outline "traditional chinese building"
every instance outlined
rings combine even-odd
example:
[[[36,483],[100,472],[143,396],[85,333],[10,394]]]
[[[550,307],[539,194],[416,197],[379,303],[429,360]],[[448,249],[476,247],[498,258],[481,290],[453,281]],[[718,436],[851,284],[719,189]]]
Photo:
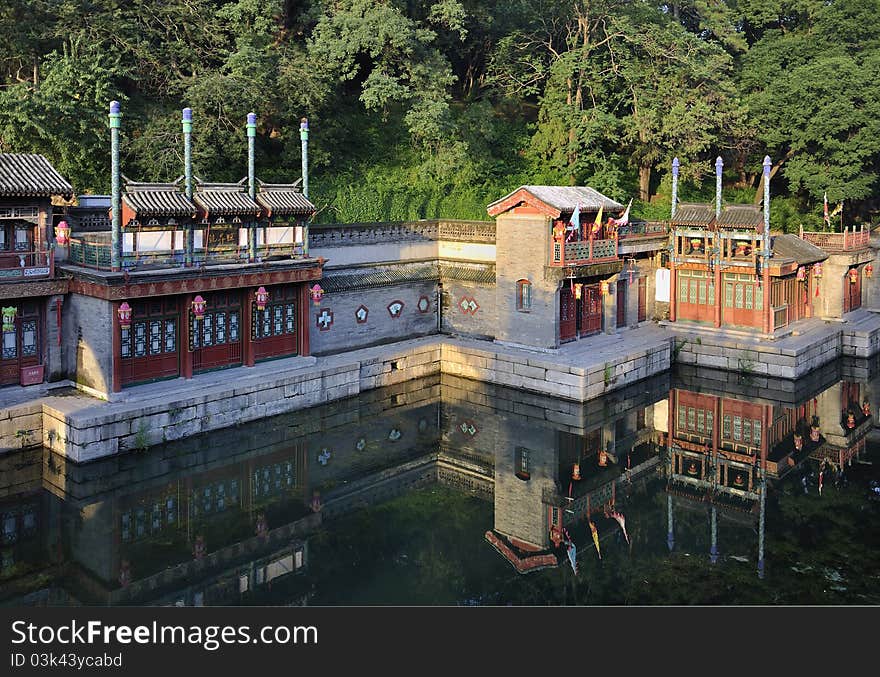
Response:
[[[0,358],[0,385],[41,383],[51,373],[60,371],[60,320],[66,281],[55,278],[55,255],[52,242],[53,198],[71,198],[74,189],[43,156],[35,154],[2,153],[0,157],[0,307],[2,311],[2,354]]]
[[[829,255],[796,235],[771,234],[769,220],[769,158],[765,158],[765,206],[763,212],[751,205],[721,205],[721,180],[722,162],[720,156],[716,162],[716,205],[677,203],[678,158],[673,161],[673,204],[670,222],[670,268],[671,286],[669,319],[673,322],[689,322],[717,328],[724,327],[751,330],[769,334],[798,320],[818,315],[816,301],[822,278],[822,263]]]
[[[113,102],[110,115],[113,153],[110,231],[74,231],[68,247],[58,248],[65,262],[59,267],[71,277],[69,305],[65,329],[67,372],[83,386],[104,393],[159,379],[184,377],[219,368],[252,365],[261,360],[309,354],[309,283],[321,278],[322,261],[309,257],[307,220],[316,210],[298,184],[266,184],[254,176],[255,114],[248,115],[247,131],[249,142],[248,177],[234,184],[209,183],[191,175],[191,110],[183,109],[185,175],[170,183],[135,182],[121,175],[118,158],[119,106]],[[307,142],[308,126],[304,120],[300,131],[304,146]]]
[[[609,332],[648,320],[653,308],[652,272],[656,267],[654,256],[662,247],[666,229],[660,224],[630,224],[626,218],[607,220],[611,215],[621,217],[625,207],[589,187],[523,186],[488,206],[488,214],[496,219],[496,307],[500,319],[495,339],[508,343],[554,349],[562,343],[603,331]],[[626,237],[640,241],[638,246],[621,246]],[[617,221],[626,221],[618,228]]]

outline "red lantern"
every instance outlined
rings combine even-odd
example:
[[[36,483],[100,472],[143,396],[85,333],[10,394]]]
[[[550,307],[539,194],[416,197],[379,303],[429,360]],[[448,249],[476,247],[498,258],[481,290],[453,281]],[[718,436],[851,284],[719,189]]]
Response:
[[[117,312],[119,323],[121,329],[129,329],[131,325],[132,310],[129,304],[125,301],[123,301],[118,308]]]
[[[803,267],[798,267],[796,276],[797,280],[802,281],[805,279],[805,268]]]
[[[265,310],[266,305],[269,299],[269,294],[266,289],[261,285],[255,293],[255,298],[257,310],[261,311]]]
[[[858,272],[857,268],[853,268],[849,270],[849,276],[851,284],[855,284],[857,282],[858,278]]]
[[[206,306],[206,302],[201,295],[197,295],[192,302],[192,310],[195,320],[201,320],[204,318]]]
[[[66,221],[60,221],[55,228],[56,243],[60,246],[66,246],[69,244],[70,228]]]
[[[814,277],[818,279],[822,277],[823,272],[823,268],[821,263],[815,263],[813,266],[813,273]]]
[[[316,282],[310,289],[310,295],[315,306],[321,305],[320,304],[324,294],[324,290]]]
[[[579,463],[574,463],[573,465],[572,478],[574,480],[581,480],[580,469]]]
[[[598,465],[601,467],[606,467],[608,462],[607,452],[601,449],[598,454]]]
[[[872,278],[873,274],[873,265],[869,262],[865,267],[865,276],[868,278]]]
[[[820,442],[820,428],[816,425],[812,425],[810,433],[810,438],[812,442]]]
[[[796,451],[801,451],[803,446],[803,437],[799,434],[794,434],[794,447]]]

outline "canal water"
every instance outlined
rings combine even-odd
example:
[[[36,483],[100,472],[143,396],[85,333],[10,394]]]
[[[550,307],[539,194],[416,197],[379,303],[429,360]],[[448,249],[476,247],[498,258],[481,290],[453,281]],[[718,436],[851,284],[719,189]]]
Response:
[[[880,575],[875,564],[880,540],[879,460],[874,423],[880,392],[878,362],[843,360],[797,382],[686,367],[582,405],[443,375],[369,392],[359,397],[76,467],[44,449],[27,449],[0,457],[0,605],[479,605],[880,604]]]

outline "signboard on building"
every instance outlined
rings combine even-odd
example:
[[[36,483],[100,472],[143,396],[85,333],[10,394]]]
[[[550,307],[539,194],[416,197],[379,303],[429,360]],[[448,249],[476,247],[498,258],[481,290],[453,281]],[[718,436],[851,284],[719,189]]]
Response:
[[[665,268],[660,268],[656,270],[655,289],[655,300],[658,302],[670,302],[670,270]]]

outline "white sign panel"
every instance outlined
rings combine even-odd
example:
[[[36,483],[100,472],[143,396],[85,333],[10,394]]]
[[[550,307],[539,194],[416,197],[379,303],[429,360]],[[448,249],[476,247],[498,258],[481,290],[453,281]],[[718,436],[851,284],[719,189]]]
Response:
[[[661,268],[656,271],[655,286],[655,300],[659,302],[670,302],[670,270],[665,268]]]

